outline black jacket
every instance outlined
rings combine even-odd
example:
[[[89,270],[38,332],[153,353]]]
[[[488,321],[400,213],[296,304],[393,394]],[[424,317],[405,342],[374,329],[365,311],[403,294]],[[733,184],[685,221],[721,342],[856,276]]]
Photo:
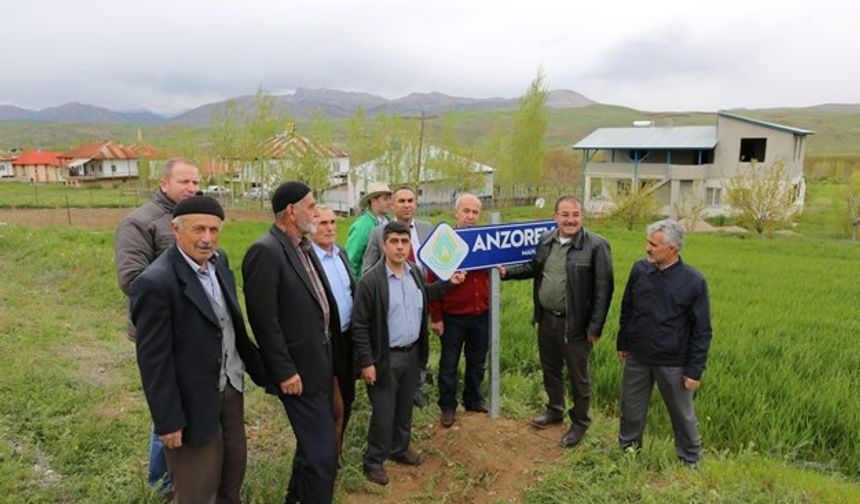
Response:
[[[219,384],[222,355],[221,326],[195,273],[174,245],[161,255],[135,279],[131,286],[130,299],[131,316],[137,330],[136,346],[138,363],[145,393],[157,434],[162,435],[182,429],[184,444],[199,445],[209,440],[216,434],[220,419],[220,405]],[[236,293],[235,282],[225,253],[219,252],[216,270],[222,292],[232,318],[236,337],[236,347],[254,383],[262,384],[267,381],[258,350],[248,338]]]
[[[354,301],[351,326],[351,330],[354,347],[355,361],[358,370],[375,364],[378,383],[383,384],[390,370],[389,359],[389,337],[388,324],[389,292],[385,260],[379,260],[359,280]],[[418,343],[420,354],[420,361],[422,368],[426,365],[429,353],[427,323],[429,311],[429,302],[441,298],[452,284],[448,281],[425,284],[420,268],[413,263],[409,263],[409,271],[423,295],[423,311]]]
[[[335,304],[332,304],[332,309],[335,313],[332,317],[337,317],[338,323],[332,328],[333,358],[334,374],[342,379],[355,379],[356,375],[354,363],[353,348],[352,340],[350,334],[342,334],[338,310],[334,308]],[[344,265],[350,278],[350,294],[354,300],[356,289],[356,282],[349,261],[347,254],[343,248],[338,247],[339,251],[338,257]],[[326,276],[323,270],[322,275]]]
[[[610,248],[605,239],[583,228],[573,238],[573,242],[568,251],[566,263],[566,339],[584,338],[588,332],[601,335],[610,304],[614,288],[613,272]],[[534,306],[533,323],[538,323],[541,309],[538,295],[542,279],[543,268],[551,252],[551,247],[560,245],[556,239],[558,232],[557,228],[546,232],[541,236],[533,259],[527,263],[509,267],[504,280],[515,279],[534,278],[533,297]]]
[[[646,364],[660,366],[682,366],[686,377],[699,380],[705,368],[712,333],[707,283],[701,273],[682,262],[679,257],[678,262],[662,271],[647,260],[640,260],[633,265],[622,300],[617,350],[630,352]]]
[[[302,377],[303,393],[313,393],[326,390],[331,387],[333,373],[330,342],[326,338],[323,309],[316,298],[311,281],[299,257],[299,252],[285,233],[273,225],[265,235],[252,244],[245,256],[242,267],[244,293],[249,321],[260,350],[270,381],[267,392],[280,394],[279,384],[297,373]],[[315,255],[311,252],[310,257],[323,284],[330,309],[329,334],[334,335],[340,326],[336,305],[324,272]]]

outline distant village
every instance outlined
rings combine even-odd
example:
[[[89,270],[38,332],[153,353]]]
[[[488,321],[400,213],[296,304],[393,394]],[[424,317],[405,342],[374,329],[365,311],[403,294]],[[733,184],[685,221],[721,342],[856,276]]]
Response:
[[[790,185],[793,204],[802,209],[806,188],[803,169],[807,137],[815,133],[809,130],[754,119],[719,111],[712,126],[657,127],[653,121],[638,121],[629,127],[599,128],[570,146],[582,156],[582,171],[571,182],[580,188],[586,210],[593,214],[605,214],[614,204],[613,197],[619,190],[647,183],[661,204],[664,215],[672,215],[678,206],[698,201],[705,205],[705,215],[727,214],[731,209],[723,202],[727,181],[755,161],[767,164],[780,160],[785,166],[785,183]],[[254,160],[209,161],[200,167],[202,179],[209,184],[205,189],[216,195],[261,199],[284,178],[285,168],[312,153],[328,168],[327,181],[321,189],[322,201],[339,213],[348,214],[354,212],[369,183],[375,181],[418,183],[419,199],[426,205],[449,205],[462,188],[462,180],[453,180],[438,168],[440,159],[450,159],[452,155],[437,147],[425,145],[418,157],[418,169],[414,170],[415,158],[401,157],[395,159],[397,180],[392,180],[392,156],[383,156],[351,168],[349,153],[333,146],[319,145],[293,131],[285,131],[264,142]],[[35,184],[62,183],[75,187],[114,186],[147,177],[151,186],[158,177],[158,168],[170,155],[142,142],[127,146],[111,141],[95,141],[61,153],[33,150],[22,152],[0,152],[0,181],[15,181]],[[472,176],[468,190],[485,200],[493,200],[497,188],[494,182],[495,167],[468,160],[460,160]],[[153,167],[141,174],[141,164]]]

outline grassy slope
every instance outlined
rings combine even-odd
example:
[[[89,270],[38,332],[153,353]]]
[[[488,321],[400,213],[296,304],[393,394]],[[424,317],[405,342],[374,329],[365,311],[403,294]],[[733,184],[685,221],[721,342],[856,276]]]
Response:
[[[698,472],[684,471],[674,464],[668,419],[657,400],[651,412],[645,449],[638,455],[623,455],[614,448],[620,367],[615,358],[612,337],[617,327],[617,297],[610,314],[605,338],[593,357],[595,422],[585,448],[569,453],[568,462],[543,473],[529,493],[529,502],[710,501],[856,502],[860,496],[860,486],[837,475],[801,469],[802,464],[860,474],[860,400],[850,384],[860,383],[859,350],[847,340],[860,331],[851,303],[859,280],[856,266],[860,253],[855,244],[801,239],[764,240],[713,236],[692,236],[683,257],[706,273],[711,285],[715,335],[710,364],[697,402],[707,453],[705,466]],[[0,374],[0,502],[139,502],[148,500],[143,480],[148,418],[133,358],[133,346],[123,338],[123,302],[115,286],[112,262],[112,231],[87,232],[65,229],[35,231],[9,227],[0,229],[0,351],[6,368],[16,372]],[[532,327],[528,323],[530,308],[529,282],[503,283],[503,411],[507,416],[524,417],[541,408],[543,396]],[[255,390],[248,395],[247,419],[252,451],[245,493],[248,502],[276,502],[280,497],[292,439],[278,404]],[[594,224],[612,242],[616,267],[616,297],[620,296],[631,262],[642,255],[642,234]],[[364,486],[358,468],[367,404],[361,393],[355,421],[348,434],[346,464],[338,487],[341,493]],[[247,245],[267,228],[266,223],[235,223],[229,225],[223,243],[236,270]],[[431,407],[419,413],[417,421],[434,421],[437,412]],[[505,218],[532,217],[532,210],[520,210]]]

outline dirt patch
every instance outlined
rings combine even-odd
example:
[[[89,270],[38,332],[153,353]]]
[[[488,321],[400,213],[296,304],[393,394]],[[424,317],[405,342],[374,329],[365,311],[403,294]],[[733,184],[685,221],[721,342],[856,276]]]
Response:
[[[124,217],[134,209],[128,208],[73,208],[69,209],[61,208],[54,209],[0,209],[0,223],[40,228],[55,226],[68,226],[86,229],[96,229],[115,228]],[[267,221],[272,219],[271,212],[255,210],[235,209],[227,209],[228,220],[259,221]]]
[[[414,426],[413,447],[427,456],[425,463],[418,468],[386,463],[386,469],[392,481],[383,489],[371,483],[366,484],[366,490],[350,493],[344,501],[349,504],[372,503],[433,502],[464,503],[517,502],[521,500],[527,487],[539,481],[539,470],[559,460],[565,452],[557,444],[564,432],[563,425],[538,431],[526,422],[506,419],[491,420],[484,414],[458,412],[457,421],[451,429],[443,429],[438,422]]]

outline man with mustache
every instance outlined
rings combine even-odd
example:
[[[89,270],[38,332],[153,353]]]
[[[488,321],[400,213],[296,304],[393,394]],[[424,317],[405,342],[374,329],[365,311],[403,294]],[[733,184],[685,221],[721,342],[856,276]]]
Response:
[[[158,187],[151,200],[126,216],[118,226],[115,237],[115,260],[117,277],[120,288],[127,297],[130,293],[132,283],[142,271],[166,250],[175,244],[175,236],[171,226],[172,214],[176,204],[195,195],[199,188],[199,175],[197,167],[187,160],[176,158],[166,161]],[[158,435],[153,431],[150,438],[148,480],[149,486],[167,497],[172,489],[168,473],[164,450]],[[129,316],[127,324],[127,334],[131,341],[135,341],[135,329]]]
[[[337,449],[332,411],[332,335],[340,331],[337,305],[320,264],[307,237],[315,230],[314,215],[316,203],[310,188],[302,182],[290,181],[279,186],[271,196],[275,223],[265,235],[252,244],[244,258],[242,269],[248,318],[259,346],[270,382],[267,391],[277,394],[284,406],[296,438],[296,449],[285,502],[328,503],[332,501],[336,471]]]
[[[164,447],[176,503],[238,503],[246,466],[246,440],[244,426],[244,374],[246,370],[257,384],[266,382],[258,350],[248,338],[237,296],[234,279],[225,253],[216,249],[225,214],[217,200],[206,196],[193,196],[176,205],[171,223],[177,243],[158,257],[132,284],[130,301],[131,317],[137,331],[136,345],[138,362],[146,398],[157,434]]]

